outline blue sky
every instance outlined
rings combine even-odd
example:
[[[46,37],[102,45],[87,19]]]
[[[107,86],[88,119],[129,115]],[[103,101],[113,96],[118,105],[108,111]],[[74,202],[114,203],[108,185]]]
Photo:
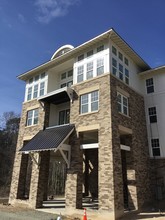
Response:
[[[21,113],[21,107],[24,97],[24,90],[25,84],[15,77],[49,60],[54,52],[62,45],[69,44],[76,46],[104,32],[113,27],[140,56],[152,67],[160,66],[165,64],[165,15],[164,11],[165,5],[165,0],[101,0],[48,0],[0,0],[0,68],[1,72],[0,89],[0,116],[3,112],[14,111],[17,113]]]

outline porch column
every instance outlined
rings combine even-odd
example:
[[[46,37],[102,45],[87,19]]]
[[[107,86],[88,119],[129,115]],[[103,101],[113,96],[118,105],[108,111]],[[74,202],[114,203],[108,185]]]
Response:
[[[32,208],[37,208],[42,207],[43,199],[47,190],[48,181],[49,165],[50,155],[50,151],[45,151],[40,153],[41,161],[40,159],[40,164],[39,166],[33,162],[32,171],[31,182],[30,191],[29,202],[29,206]]]
[[[70,137],[71,153],[71,159],[70,170],[69,168],[67,173],[66,188],[65,192],[66,204],[66,209],[72,208],[74,209],[78,209],[82,208],[82,175],[83,169],[82,171],[83,163],[83,154],[81,149],[80,151],[80,142],[77,136],[75,130]]]

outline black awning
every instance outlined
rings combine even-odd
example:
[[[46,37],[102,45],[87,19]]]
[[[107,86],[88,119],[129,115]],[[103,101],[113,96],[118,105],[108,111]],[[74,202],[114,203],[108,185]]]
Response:
[[[38,98],[39,101],[51,103],[56,105],[59,104],[70,101],[71,99],[72,101],[72,97],[73,91],[70,87],[63,87],[65,88],[61,88],[52,92],[48,93],[47,94],[42,96]]]
[[[60,145],[64,143],[64,142],[74,130],[74,125],[68,124],[66,125],[62,125],[48,128],[44,130],[38,132],[26,145],[22,147],[20,151],[23,152],[29,152],[40,151],[49,150],[53,150],[57,149]]]

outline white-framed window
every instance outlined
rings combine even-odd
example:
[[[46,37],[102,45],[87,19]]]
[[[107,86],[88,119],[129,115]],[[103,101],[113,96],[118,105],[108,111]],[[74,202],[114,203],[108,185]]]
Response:
[[[66,124],[68,124],[70,120],[70,109],[66,109],[59,112],[59,125]]]
[[[80,96],[80,113],[82,114],[92,112],[98,111],[99,105],[99,91],[97,90],[95,91],[94,91],[90,93],[84,94]]]
[[[46,79],[47,81],[46,74],[44,73],[37,75],[32,78],[31,78],[27,81],[26,88],[25,101],[28,101],[39,97],[40,96],[45,94],[46,90]]]
[[[112,63],[111,67],[112,71],[112,74],[116,76],[121,80],[125,82],[125,83],[129,85],[129,69],[128,64],[129,66],[129,60],[119,51],[112,45]]]
[[[80,82],[84,80],[84,66],[82,65],[78,67],[77,70],[77,82]]]
[[[104,49],[104,45],[99,45],[101,46],[97,47],[97,52],[103,51]]]
[[[45,86],[45,82],[41,82],[40,85],[40,96],[44,95]]]
[[[116,75],[117,73],[117,63],[116,58],[115,60],[112,56],[112,71],[113,75],[117,76]]]
[[[36,84],[35,86],[34,84],[33,97],[33,98],[37,98],[38,94],[38,84]]]
[[[125,83],[128,84],[129,84],[129,70],[125,68]]]
[[[119,62],[119,79],[123,80],[123,67]]]
[[[27,93],[27,100],[31,100],[32,98],[32,86],[28,88]]]
[[[120,93],[118,93],[117,96],[118,110],[118,112],[122,113],[126,115],[130,114],[129,113],[128,104],[128,97],[127,97]]]
[[[151,139],[152,152],[153,156],[160,156],[160,148],[159,139],[158,138],[155,138]]]
[[[104,58],[101,58],[97,59],[97,76],[103,74],[104,72]]]
[[[90,48],[92,49],[88,51],[83,54],[79,54],[81,55],[77,56],[76,61],[74,64],[74,70],[76,74],[75,74],[76,76],[74,78],[74,82],[77,83],[96,77],[104,73],[108,67],[105,65],[107,58],[108,60],[108,55],[109,51],[105,49],[105,45],[103,44],[98,46],[94,48]]]
[[[70,70],[65,72],[61,74],[60,79],[61,79],[60,82],[60,88],[67,87],[71,87],[72,84],[73,86],[73,69]]]
[[[151,107],[147,109],[149,110],[148,111],[150,123],[156,123],[157,121],[156,107]]]
[[[123,61],[123,54],[120,52],[118,52],[118,56],[121,61]]]
[[[154,85],[153,78],[148,78],[150,79],[146,79],[146,85],[147,93],[150,94],[148,93],[153,93],[154,91]]]
[[[38,109],[34,109],[27,112],[27,118],[26,125],[29,126],[38,124],[38,114],[39,110]]]
[[[113,45],[112,47],[112,53],[115,55],[117,55],[117,50]]]
[[[86,80],[87,79],[93,78],[93,61],[92,61],[88,63],[87,64],[86,76]]]

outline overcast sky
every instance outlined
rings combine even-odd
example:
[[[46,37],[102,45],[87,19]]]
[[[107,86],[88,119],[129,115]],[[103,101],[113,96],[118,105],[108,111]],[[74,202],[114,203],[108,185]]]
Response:
[[[165,64],[165,0],[76,0],[0,0],[0,65],[1,75],[0,86],[0,116],[4,112],[10,111],[21,112],[21,107],[24,97],[24,82],[15,77],[49,60],[54,52],[63,45],[68,44],[76,46],[108,30],[113,27],[140,56],[152,67],[160,66]]]

